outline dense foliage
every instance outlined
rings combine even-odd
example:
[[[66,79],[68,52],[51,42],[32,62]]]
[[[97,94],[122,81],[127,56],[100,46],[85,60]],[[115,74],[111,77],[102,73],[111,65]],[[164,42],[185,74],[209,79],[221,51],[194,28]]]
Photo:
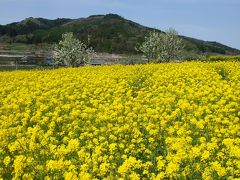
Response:
[[[114,14],[109,14],[104,16],[102,15],[91,16],[87,18],[73,19],[63,19],[49,20],[41,18],[29,18],[18,23],[14,23],[3,26],[0,25],[0,42],[12,42],[36,44],[43,43],[55,43],[59,41],[63,33],[72,32],[82,41],[86,41],[86,37],[91,36],[91,45],[97,52],[132,53],[137,53],[134,47],[140,44],[144,41],[144,36],[152,29],[143,26]],[[208,42],[186,37],[182,37],[184,40],[186,52],[203,53],[209,53],[232,54],[239,52],[235,49],[223,45],[215,42]]]
[[[65,179],[179,179],[228,179],[240,178],[240,125],[239,121],[240,113],[240,62],[199,63],[189,63],[164,63],[156,65],[117,66],[72,68],[42,71],[0,72],[0,178],[9,179]]]

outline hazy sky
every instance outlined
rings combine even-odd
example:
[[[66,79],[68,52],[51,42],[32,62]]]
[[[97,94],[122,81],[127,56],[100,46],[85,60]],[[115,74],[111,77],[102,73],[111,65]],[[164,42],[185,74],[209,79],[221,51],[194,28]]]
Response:
[[[205,40],[215,41],[240,49],[240,0],[147,0],[69,0],[0,0],[0,24],[6,24],[12,22],[19,21],[28,17],[42,17],[51,19],[60,18],[58,17],[73,18],[87,17],[91,15],[113,13],[119,14],[125,18],[132,20],[146,26],[157,28],[163,30],[165,30],[170,27],[174,28],[182,35],[188,36]]]

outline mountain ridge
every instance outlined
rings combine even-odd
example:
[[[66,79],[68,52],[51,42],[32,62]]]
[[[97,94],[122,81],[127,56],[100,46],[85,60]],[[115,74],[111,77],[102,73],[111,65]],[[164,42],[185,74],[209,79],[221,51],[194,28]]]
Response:
[[[142,43],[146,34],[151,30],[155,30],[163,34],[162,30],[147,27],[135,22],[124,18],[116,14],[108,14],[106,15],[93,15],[86,18],[79,18],[75,19],[65,18],[59,18],[51,20],[43,18],[36,18],[30,17],[23,20],[23,21],[11,23],[6,25],[0,25],[0,42],[4,43],[9,42],[15,42],[31,44],[46,43],[52,44],[57,42],[61,39],[61,35],[66,32],[73,32],[81,41],[87,41],[88,37],[91,39],[90,44],[97,52],[122,53],[137,53],[135,47]],[[185,36],[179,36],[184,39],[185,47],[186,52],[192,52],[198,54],[208,53],[209,54],[227,54],[225,55],[240,54],[239,50],[214,41],[205,41]]]

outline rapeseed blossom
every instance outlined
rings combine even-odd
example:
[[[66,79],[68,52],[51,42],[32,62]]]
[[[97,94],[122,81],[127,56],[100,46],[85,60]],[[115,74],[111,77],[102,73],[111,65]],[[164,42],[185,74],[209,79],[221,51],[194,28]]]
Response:
[[[95,67],[69,68],[53,70],[4,72],[0,72],[0,179],[158,179],[236,179],[240,177],[240,62],[220,62],[214,63],[188,62],[186,63],[177,63],[125,66],[117,65],[113,66]]]

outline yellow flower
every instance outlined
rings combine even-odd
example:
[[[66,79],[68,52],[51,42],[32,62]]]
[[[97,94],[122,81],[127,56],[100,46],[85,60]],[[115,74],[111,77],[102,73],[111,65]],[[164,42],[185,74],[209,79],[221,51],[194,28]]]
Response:
[[[79,145],[80,145],[78,140],[76,139],[72,139],[68,141],[68,144],[67,149],[69,149],[71,151],[77,151],[79,149]]]
[[[100,175],[103,176],[109,171],[110,164],[108,163],[102,163],[100,166],[100,170],[99,168],[100,172]]]
[[[193,147],[192,149],[193,157],[195,157],[199,156],[201,152],[200,148],[196,147]]]
[[[184,62],[126,66],[118,65],[112,66],[69,68],[62,68],[51,70],[0,72],[0,178],[19,179],[106,179],[190,179],[197,174],[199,179],[212,179],[217,176],[221,178],[232,179],[240,174],[240,148],[239,129],[240,62]],[[227,81],[223,76],[227,75]]]
[[[209,158],[210,156],[210,152],[206,150],[204,151],[203,152],[201,157],[201,161],[203,161]]]
[[[166,175],[171,178],[175,177],[178,173],[177,173],[179,170],[179,164],[171,162],[167,164],[166,169]]]
[[[16,178],[21,176],[24,172],[24,168],[25,168],[27,164],[25,163],[26,161],[26,157],[22,155],[18,155],[20,156],[16,156],[14,161],[13,165],[15,176]]]
[[[8,156],[6,156],[3,161],[4,165],[7,166],[8,166],[11,161],[11,158]]]
[[[162,170],[165,166],[166,161],[162,159],[164,158],[161,156],[160,155],[157,159],[157,168],[158,170]]]
[[[134,172],[130,174],[129,177],[130,180],[140,180],[140,176],[136,173]]]
[[[67,180],[78,180],[79,179],[76,174],[75,174],[72,172],[65,172],[64,175],[64,179]]]

